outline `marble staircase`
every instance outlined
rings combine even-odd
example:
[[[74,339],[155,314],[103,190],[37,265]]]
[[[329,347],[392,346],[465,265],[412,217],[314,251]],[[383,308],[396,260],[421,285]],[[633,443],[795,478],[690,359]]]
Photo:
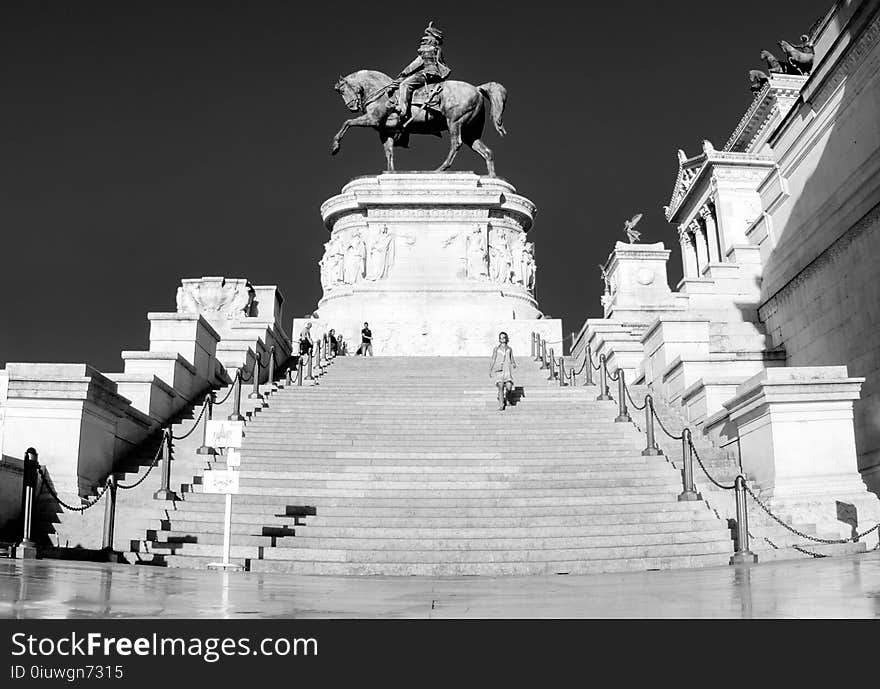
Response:
[[[680,477],[664,457],[642,457],[643,437],[633,425],[615,423],[616,405],[596,400],[596,387],[561,388],[534,362],[524,358],[516,372],[515,403],[504,412],[497,411],[486,358],[339,357],[316,386],[285,386],[270,394],[267,407],[252,406],[242,451],[241,494],[233,497],[232,560],[251,570],[318,574],[462,575],[467,574],[508,575],[596,572],[727,564],[732,548],[730,529],[704,502],[679,503]],[[193,447],[178,443],[174,470],[181,500],[158,505],[151,498],[158,475],[148,477],[141,498],[121,494],[116,546],[130,561],[178,567],[202,567],[221,558],[224,497],[202,492],[202,478],[207,468],[225,468],[224,457],[195,456]]]

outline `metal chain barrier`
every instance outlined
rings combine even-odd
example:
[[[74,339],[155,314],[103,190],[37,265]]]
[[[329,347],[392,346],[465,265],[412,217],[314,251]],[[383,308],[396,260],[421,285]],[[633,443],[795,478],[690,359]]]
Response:
[[[667,436],[674,440],[683,440],[683,433],[679,435],[672,434],[665,426],[656,411],[652,402],[651,406],[651,410],[654,417],[660,427]]]
[[[735,490],[735,484],[727,485],[720,483],[712,476],[703,463],[693,443],[692,437],[689,433],[688,440],[692,454],[697,460],[700,467],[709,480],[717,487],[724,490]]]
[[[190,430],[183,435],[179,436],[172,435],[172,440],[181,440],[185,439],[191,435],[195,431],[199,424],[207,408],[207,404],[203,402],[202,409]]]
[[[166,434],[168,431],[162,433],[162,438],[156,453],[152,461],[147,470],[142,477],[138,479],[135,483],[127,485],[120,483],[116,484],[117,488],[125,490],[129,490],[137,487],[142,484],[152,471],[158,464],[159,459],[162,453],[163,446],[166,441]]]
[[[97,504],[108,490],[110,483],[105,483],[103,488],[93,500],[84,505],[77,507],[69,505],[60,498],[45,474],[43,466],[37,466],[44,484],[49,490],[51,495],[62,508],[72,512],[83,512]]]
[[[880,528],[880,523],[861,533],[857,533],[853,536],[845,539],[825,539],[807,534],[796,529],[779,518],[757,497],[750,487],[746,484],[745,488],[747,492],[763,511],[779,524],[791,532],[798,536],[817,543],[824,544],[844,544],[857,541]]]
[[[634,402],[629,390],[629,386],[625,384],[624,389],[627,397],[630,403],[636,410],[640,411],[644,410],[648,404],[647,395],[644,403],[640,406]]]
[[[236,382],[236,379],[240,377],[240,371],[237,370],[235,376],[230,384],[226,394],[222,400],[213,402],[216,407],[226,402],[232,393]]]

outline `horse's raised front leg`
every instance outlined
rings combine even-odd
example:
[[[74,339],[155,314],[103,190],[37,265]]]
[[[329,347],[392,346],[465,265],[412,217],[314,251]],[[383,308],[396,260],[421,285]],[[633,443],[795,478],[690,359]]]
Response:
[[[462,143],[462,139],[461,135],[462,129],[462,122],[459,120],[454,122],[450,122],[448,126],[450,137],[450,150],[445,161],[435,170],[438,172],[447,170],[452,164]]]
[[[340,149],[341,141],[350,127],[373,127],[378,125],[378,120],[370,113],[365,114],[345,121],[340,129],[333,138],[331,146],[331,155],[337,154]]]

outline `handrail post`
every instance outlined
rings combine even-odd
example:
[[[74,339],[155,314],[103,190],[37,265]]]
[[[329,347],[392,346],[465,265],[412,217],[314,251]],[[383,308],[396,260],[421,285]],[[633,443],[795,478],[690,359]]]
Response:
[[[596,397],[597,401],[605,401],[612,400],[607,383],[607,370],[605,354],[599,355],[600,367],[599,373],[600,375],[600,394]]]
[[[645,397],[645,406],[646,444],[646,448],[640,453],[644,456],[658,456],[663,454],[656,442],[654,432],[654,420],[653,399],[650,394]]]
[[[260,364],[261,355],[258,349],[254,351],[254,363],[252,371],[253,385],[252,392],[248,395],[248,399],[254,399],[263,400],[263,397],[259,390],[260,372],[261,365]]]
[[[742,475],[738,475],[734,483],[736,502],[736,531],[737,535],[735,551],[730,560],[730,565],[738,565],[751,564],[757,562],[757,555],[750,551],[747,508],[745,490],[745,480]]]
[[[38,553],[36,545],[32,538],[33,516],[35,507],[34,502],[35,491],[39,469],[37,450],[31,447],[25,451],[22,481],[21,512],[21,521],[22,525],[21,540],[15,548],[15,557],[19,559],[36,559]]]
[[[683,486],[683,491],[678,497],[678,501],[697,501],[701,499],[701,495],[696,492],[693,480],[693,459],[690,442],[691,433],[689,429],[685,428],[682,433],[682,446],[683,466],[682,470]]]
[[[549,353],[549,373],[548,380],[554,380],[556,376],[555,363],[555,353],[553,348],[550,348]]]
[[[270,357],[268,367],[268,378],[267,383],[270,387],[274,385],[275,371],[275,347],[273,344],[269,349],[269,353]]]
[[[163,431],[162,448],[162,481],[160,489],[154,493],[154,499],[165,500],[180,500],[175,492],[170,489],[172,452],[172,435],[171,428],[169,427]]]
[[[205,422],[203,426],[203,441],[201,446],[195,451],[199,455],[216,455],[216,449],[207,445],[207,431],[208,423],[212,420],[213,406],[215,399],[215,393],[211,391],[206,395],[204,403],[206,407],[205,414]]]
[[[324,363],[323,358],[324,360],[323,345],[323,340],[319,340],[317,343],[317,356],[316,360],[317,366],[319,370],[319,376],[323,369]]]
[[[105,502],[103,529],[102,550],[108,555],[113,552],[113,547],[115,526],[116,504],[117,490],[116,481],[112,473],[107,478],[106,485],[107,499]]]
[[[302,386],[303,382],[303,359],[301,354],[299,354],[297,362],[297,386]]]
[[[539,353],[539,357],[540,363],[539,370],[547,369],[547,351],[546,340],[542,339],[540,343]]]
[[[235,379],[233,383],[233,412],[228,416],[228,420],[233,421],[244,421],[245,419],[241,414],[241,389],[242,383],[241,370],[239,369],[236,373]]]
[[[566,374],[564,362],[564,357],[561,355],[559,358],[559,376],[558,374],[559,382],[559,386],[563,388],[566,384]]]
[[[534,359],[536,354],[536,341],[535,343],[536,334],[533,330],[531,333],[530,341],[531,339],[531,352],[530,356]]]
[[[628,412],[626,401],[625,371],[618,367],[618,401],[619,413],[614,422],[631,422],[632,420]]]

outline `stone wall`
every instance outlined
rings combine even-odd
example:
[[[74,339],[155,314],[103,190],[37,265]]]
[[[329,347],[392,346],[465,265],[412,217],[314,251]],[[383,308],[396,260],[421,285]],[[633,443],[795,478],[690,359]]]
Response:
[[[774,345],[785,348],[790,366],[846,365],[851,375],[866,377],[861,399],[855,403],[855,426],[860,470],[871,489],[880,493],[880,299],[876,261],[880,245],[880,124],[880,0],[839,4],[816,38],[817,65],[801,92],[798,105],[768,140],[778,164],[778,172],[768,176],[759,189],[764,215],[749,231],[750,239],[760,247],[763,266],[760,317],[765,322]]]
[[[761,307],[760,313],[774,342],[785,347],[790,366],[832,365],[844,361],[853,373],[865,377],[861,398],[854,405],[856,439],[860,469],[872,490],[880,492],[880,341],[880,283],[876,260],[880,253],[880,206],[876,208],[824,252],[793,280],[788,283]]]

